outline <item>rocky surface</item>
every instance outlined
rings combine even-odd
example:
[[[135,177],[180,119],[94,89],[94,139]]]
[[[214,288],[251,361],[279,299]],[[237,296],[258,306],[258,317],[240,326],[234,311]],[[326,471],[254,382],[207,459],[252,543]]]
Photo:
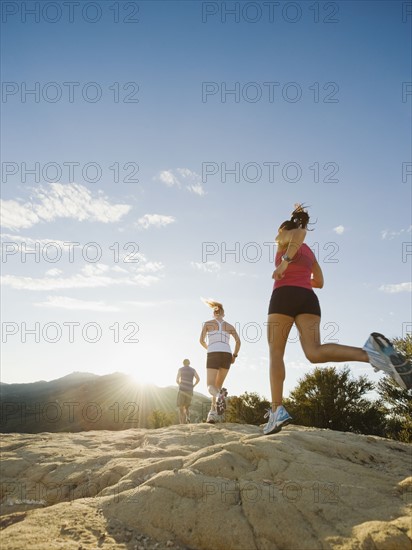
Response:
[[[103,549],[292,550],[334,549],[339,550],[411,550],[412,544],[412,461],[411,446],[375,437],[292,426],[273,436],[263,436],[260,428],[248,425],[224,424],[217,425],[193,424],[152,430],[96,431],[73,433],[8,434],[2,436],[1,499],[1,549]]]

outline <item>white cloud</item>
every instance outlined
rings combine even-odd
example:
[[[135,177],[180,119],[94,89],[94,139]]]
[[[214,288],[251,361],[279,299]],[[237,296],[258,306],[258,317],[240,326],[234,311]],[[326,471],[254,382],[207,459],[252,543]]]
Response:
[[[199,183],[195,183],[197,184],[188,185],[186,188],[191,192],[200,196],[204,196],[206,193],[201,184]]]
[[[175,171],[171,170],[161,171],[155,179],[159,180],[163,183],[170,187],[175,186],[180,189],[184,187],[186,190],[199,196],[204,196],[206,192],[203,187],[200,175],[193,171],[187,168],[177,168]]]
[[[109,266],[105,264],[98,263],[96,264],[86,264],[81,270],[82,273],[88,276],[91,276],[100,275],[109,271],[110,267]]]
[[[68,241],[64,241],[53,239],[40,239],[36,240],[29,237],[14,236],[4,233],[0,235],[2,239],[2,243],[0,251],[0,256],[4,257],[4,264],[11,257],[23,258],[32,251],[36,251],[38,259],[42,258],[46,261],[53,261],[67,254],[71,263],[75,257],[79,257],[86,251],[79,242]],[[134,242],[129,242],[122,248],[128,252],[115,253],[115,261],[126,264],[139,264],[147,261],[146,257],[142,253],[138,252],[139,245]],[[122,268],[118,266],[115,270],[120,272]],[[123,272],[128,272],[124,269]],[[111,250],[114,250],[112,246]]]
[[[64,249],[69,246],[64,244],[65,242],[67,243],[70,241],[63,241],[55,239],[34,239],[30,237],[26,236],[15,235],[7,233],[0,233],[0,237],[4,244],[9,242],[12,244],[22,243],[23,244],[33,246],[37,245],[44,246],[49,245],[52,243]]]
[[[344,233],[345,229],[346,228],[342,225],[340,225],[332,229],[336,232],[336,233],[340,235]]]
[[[131,251],[126,254],[121,253],[120,258],[122,263],[133,265],[143,262],[147,261],[145,255],[137,251],[138,247],[136,243],[130,243],[128,250],[130,250]]]
[[[19,235],[1,234],[1,244],[0,257],[4,258],[2,262],[6,263],[11,257],[19,258],[23,262],[28,253],[32,258],[34,252],[36,255],[36,261],[39,262],[41,257],[46,261],[53,260],[62,256],[63,252],[70,252],[70,247],[74,249],[74,243],[66,242],[54,239],[40,239],[36,240],[30,237],[23,237]]]
[[[221,268],[220,264],[214,261],[208,261],[203,263],[199,262],[191,262],[191,266],[195,269],[205,272],[210,273],[216,273],[220,272]]]
[[[48,296],[46,301],[34,303],[34,306],[73,310],[96,311],[104,311],[111,312],[120,311],[120,308],[114,306],[110,306],[101,301],[88,301],[62,296]]]
[[[176,176],[170,170],[168,171],[161,171],[158,177],[158,178],[161,182],[166,184],[167,186],[171,187],[175,185],[180,188],[180,183]]]
[[[63,273],[60,269],[54,268],[46,271],[46,275],[49,276],[54,277],[62,274]]]
[[[412,224],[409,228],[398,230],[400,231],[384,230],[381,231],[381,235],[382,239],[387,240],[391,240],[398,236],[399,236],[405,233],[409,233],[412,232]]]
[[[154,273],[160,271],[164,269],[164,265],[160,262],[147,262],[147,263],[137,268],[136,271],[142,273]]]
[[[391,284],[381,285],[379,289],[380,290],[387,293],[411,292],[412,292],[412,283],[410,282],[403,282],[405,283]]]
[[[125,269],[120,267],[120,266],[117,265],[112,268],[112,269],[114,272],[123,273],[127,273],[129,272]]]
[[[171,304],[175,302],[171,300],[164,300],[162,301],[127,301],[123,302],[125,305],[135,307],[143,308],[147,308],[158,307]]]
[[[23,203],[12,200],[4,200],[0,202],[2,220],[1,225],[13,230],[30,227],[41,222],[49,222],[61,218],[70,218],[79,221],[96,221],[104,223],[111,223],[117,221],[130,211],[131,206],[124,204],[111,204],[108,198],[103,195],[96,197],[84,186],[77,184],[69,184],[51,183],[46,187],[40,186],[33,191],[33,199],[29,202]]]
[[[1,226],[14,230],[15,229],[28,228],[40,221],[39,217],[35,212],[30,204],[21,204],[13,200],[0,200],[1,220]]]
[[[193,177],[193,176],[198,177],[196,173],[191,171],[190,169],[184,168],[177,168],[177,172],[184,178],[188,178]]]
[[[77,288],[106,288],[112,286],[132,286],[147,287],[159,281],[160,277],[155,275],[139,273],[139,272],[132,273],[128,272],[126,276],[117,276],[118,270],[102,264],[87,264],[81,269],[80,273],[67,277],[46,276],[42,278],[24,277],[12,275],[6,275],[1,277],[1,283],[5,286],[18,290],[46,291]]]
[[[157,227],[164,227],[176,221],[173,216],[168,216],[157,214],[146,214],[137,221],[137,225],[145,229],[146,229],[152,226]]]

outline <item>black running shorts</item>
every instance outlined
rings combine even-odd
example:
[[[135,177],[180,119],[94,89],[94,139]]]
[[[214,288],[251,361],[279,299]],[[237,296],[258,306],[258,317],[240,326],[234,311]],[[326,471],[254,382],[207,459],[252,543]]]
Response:
[[[207,355],[207,361],[206,368],[217,369],[223,368],[228,369],[230,368],[232,361],[232,354],[228,352],[209,352]]]
[[[273,313],[283,314],[294,318],[300,314],[312,314],[321,317],[321,311],[317,295],[311,290],[305,288],[293,286],[284,286],[273,290],[269,306],[268,314],[275,314]]]

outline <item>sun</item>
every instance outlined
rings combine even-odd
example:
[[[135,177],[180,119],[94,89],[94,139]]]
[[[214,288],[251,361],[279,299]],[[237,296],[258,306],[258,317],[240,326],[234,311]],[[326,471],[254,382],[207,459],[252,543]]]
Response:
[[[158,371],[157,372],[152,369],[136,369],[135,371],[126,373],[130,376],[132,382],[133,382],[138,386],[163,386],[166,384],[162,384],[162,378]]]

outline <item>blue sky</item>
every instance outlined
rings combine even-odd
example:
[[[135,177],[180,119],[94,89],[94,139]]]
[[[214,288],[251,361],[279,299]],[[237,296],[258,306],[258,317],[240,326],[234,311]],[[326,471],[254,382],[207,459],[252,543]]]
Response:
[[[307,203],[314,224],[307,238],[325,273],[325,287],[317,292],[322,306],[322,341],[361,346],[372,330],[399,337],[411,330],[411,70],[410,2],[282,2],[269,4],[262,2],[83,2],[70,12],[67,3],[33,2],[2,2],[2,381],[7,383],[54,379],[76,370],[105,374],[116,371],[136,374],[137,379],[161,385],[174,384],[176,372],[186,356],[201,375],[200,391],[205,391],[205,352],[197,341],[203,324],[210,316],[200,297],[212,297],[224,303],[227,320],[237,326],[244,345],[226,383],[231,394],[252,390],[269,397],[267,346],[264,327],[272,285],[272,244],[278,225],[289,216],[295,202]],[[288,392],[310,368],[293,332],[286,353]],[[352,363],[354,373],[380,379],[367,364]],[[38,249],[38,256],[24,254],[24,249]]]

